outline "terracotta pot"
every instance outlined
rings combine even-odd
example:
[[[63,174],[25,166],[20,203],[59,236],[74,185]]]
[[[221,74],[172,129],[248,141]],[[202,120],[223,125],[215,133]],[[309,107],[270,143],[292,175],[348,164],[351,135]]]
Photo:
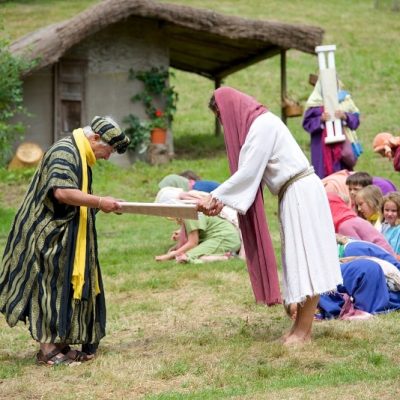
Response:
[[[165,144],[166,142],[166,137],[167,133],[165,129],[159,128],[154,128],[151,132],[151,143],[156,144]]]

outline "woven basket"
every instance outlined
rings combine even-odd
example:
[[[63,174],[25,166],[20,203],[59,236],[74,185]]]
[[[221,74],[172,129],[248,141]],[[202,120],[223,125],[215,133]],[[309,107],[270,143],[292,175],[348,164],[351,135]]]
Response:
[[[286,117],[294,117],[301,116],[303,113],[303,107],[300,105],[297,104],[293,105],[286,105],[284,108],[284,112]]]

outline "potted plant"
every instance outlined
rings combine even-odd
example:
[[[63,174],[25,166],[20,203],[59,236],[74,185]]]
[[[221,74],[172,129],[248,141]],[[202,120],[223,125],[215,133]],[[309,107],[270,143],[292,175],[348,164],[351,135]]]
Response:
[[[147,146],[152,137],[153,143],[165,143],[166,139],[166,132],[173,119],[173,116],[176,111],[176,104],[178,96],[173,87],[169,86],[168,80],[171,75],[167,69],[162,67],[152,67],[150,70],[138,71],[130,70],[130,79],[137,79],[143,83],[143,90],[132,97],[133,102],[142,101],[148,120],[140,120],[131,114],[124,120],[128,125],[127,133],[137,143],[142,137],[143,145]],[[156,106],[157,101],[163,104],[161,106]],[[138,144],[131,145],[136,148]],[[140,131],[135,133],[136,129]]]
[[[158,144],[164,144],[166,141],[166,137],[168,125],[168,119],[165,113],[161,109],[156,109],[154,113],[154,117],[150,120],[151,131],[151,135],[150,137],[151,143]]]

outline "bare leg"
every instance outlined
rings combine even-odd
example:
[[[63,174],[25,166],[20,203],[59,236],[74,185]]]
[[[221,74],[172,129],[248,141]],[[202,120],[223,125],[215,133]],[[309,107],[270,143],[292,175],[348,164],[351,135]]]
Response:
[[[308,297],[304,302],[303,306],[298,305],[296,318],[292,327],[289,333],[283,337],[283,345],[290,345],[303,344],[310,341],[311,339],[312,324],[314,319],[314,315],[319,300],[319,296],[312,297]]]
[[[155,260],[158,261],[165,261],[170,260],[174,258],[175,258],[175,254],[173,255],[170,254],[172,253],[166,253],[166,254],[155,256]]]
[[[206,262],[220,261],[229,260],[231,257],[227,255],[205,255],[198,258]]]

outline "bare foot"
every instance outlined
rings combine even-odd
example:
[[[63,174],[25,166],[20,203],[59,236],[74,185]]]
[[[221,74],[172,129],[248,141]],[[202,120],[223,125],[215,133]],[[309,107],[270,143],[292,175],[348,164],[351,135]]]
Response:
[[[314,319],[314,315],[319,300],[319,296],[315,296],[311,297],[307,297],[303,304],[298,304],[296,308],[293,306],[291,311],[297,310],[294,322],[290,332],[282,337],[282,341],[285,346],[302,345],[311,341],[312,324]]]
[[[295,330],[295,324],[294,324],[289,331],[284,334],[280,339],[280,341],[282,344],[286,344],[285,343],[289,337],[293,335]]]
[[[281,338],[284,346],[292,347],[293,346],[302,346],[306,344],[311,342],[311,330],[308,334],[300,336],[299,336],[293,333],[290,333]]]
[[[188,262],[188,255],[187,257],[186,253],[182,253],[182,254],[176,256],[175,258],[178,263],[184,263]]]

